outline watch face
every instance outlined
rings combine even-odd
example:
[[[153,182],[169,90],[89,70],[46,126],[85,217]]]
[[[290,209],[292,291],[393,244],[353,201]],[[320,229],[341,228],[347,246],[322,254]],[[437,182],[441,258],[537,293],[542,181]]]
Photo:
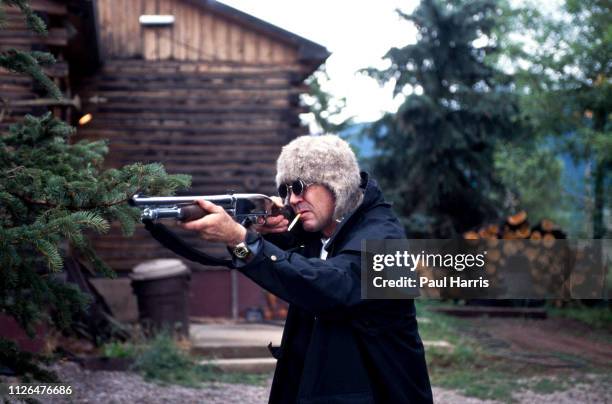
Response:
[[[249,250],[244,243],[241,243],[234,248],[233,251],[234,254],[237,258],[242,259],[248,256],[250,252]]]

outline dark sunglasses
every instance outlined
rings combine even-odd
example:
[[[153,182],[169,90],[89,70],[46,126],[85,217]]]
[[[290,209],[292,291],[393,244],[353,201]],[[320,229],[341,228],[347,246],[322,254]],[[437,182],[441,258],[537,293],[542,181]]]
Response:
[[[278,193],[280,197],[284,200],[289,196],[289,192],[292,192],[294,195],[299,196],[303,194],[303,193],[310,184],[305,183],[304,181],[298,178],[298,179],[294,181],[290,184],[281,184],[278,188]]]

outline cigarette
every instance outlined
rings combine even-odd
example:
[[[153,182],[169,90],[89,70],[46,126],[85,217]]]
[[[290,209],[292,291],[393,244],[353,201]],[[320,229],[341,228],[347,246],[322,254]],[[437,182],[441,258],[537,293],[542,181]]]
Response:
[[[299,219],[301,215],[301,214],[298,213],[288,227],[287,231],[291,231],[294,226],[295,226]]]

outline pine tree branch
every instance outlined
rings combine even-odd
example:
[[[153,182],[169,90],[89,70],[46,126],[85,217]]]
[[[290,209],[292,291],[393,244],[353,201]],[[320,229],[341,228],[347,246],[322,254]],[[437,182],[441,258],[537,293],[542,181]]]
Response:
[[[56,62],[52,55],[39,52],[33,52],[29,53],[14,49],[10,49],[5,52],[0,52],[0,66],[12,72],[20,74],[26,74],[33,78],[45,88],[49,95],[56,99],[61,99],[62,95],[60,90],[50,78],[42,71],[41,66],[45,66]]]
[[[35,200],[27,196],[18,193],[10,192],[13,195],[25,202],[32,205],[37,205],[44,206],[52,208],[56,208],[60,207],[71,211],[75,211],[88,210],[100,208],[106,208],[129,202],[129,197],[121,200],[112,202],[104,203],[100,203],[95,205],[91,205],[79,206],[58,204],[52,202],[39,200]]]
[[[4,0],[0,3],[0,7],[2,7],[3,3],[7,5],[19,8],[24,15],[29,28],[39,34],[39,35],[46,36],[48,33],[46,26],[44,22],[31,8],[26,0]]]
[[[18,170],[26,168],[25,166],[21,165],[16,167],[15,167],[6,171],[5,170],[5,174],[9,174]],[[9,178],[13,178],[11,177],[9,176]]]

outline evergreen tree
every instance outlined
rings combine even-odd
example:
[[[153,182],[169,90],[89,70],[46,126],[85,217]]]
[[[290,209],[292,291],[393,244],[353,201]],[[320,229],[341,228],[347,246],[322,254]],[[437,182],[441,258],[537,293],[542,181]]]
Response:
[[[591,167],[590,184],[592,188],[592,215],[592,234],[594,238],[607,237],[604,216],[605,209],[612,210],[612,201],[609,197],[612,187],[612,126],[609,118],[612,111],[612,83],[610,79],[612,72],[612,17],[609,0],[565,0],[557,13],[542,13],[537,5],[533,5],[521,14],[522,23],[519,27],[529,42],[523,44],[516,40],[512,44],[514,49],[513,60],[522,62],[517,66],[527,66],[518,70],[519,83],[526,89],[522,98],[524,108],[540,137],[553,135],[558,152],[568,152],[578,161],[586,162]],[[578,208],[584,210],[589,205],[584,203]]]
[[[14,49],[0,53],[0,67],[4,68],[12,72],[29,75],[45,88],[49,94],[55,98],[61,98],[61,92],[44,73],[41,68],[55,63],[55,59],[50,53],[33,51],[31,52],[26,52]],[[41,18],[34,13],[26,0],[0,0],[0,30],[4,25],[4,10],[6,6],[11,6],[19,8],[24,15],[28,27],[39,35],[43,36],[47,36],[47,30],[45,25]]]
[[[563,163],[555,149],[549,145],[548,139],[534,136],[532,139],[503,144],[496,148],[494,157],[496,173],[499,177],[506,190],[504,201],[507,208],[512,212],[518,212],[522,210],[528,212],[528,218],[531,223],[536,223],[544,219],[551,220],[565,231],[573,235],[570,214],[572,203],[575,203],[575,198],[564,186],[562,181]]]
[[[495,29],[501,10],[493,0],[453,1],[423,0],[411,16],[398,11],[401,16],[415,24],[418,31],[418,43],[389,50],[385,57],[392,63],[386,70],[367,69],[369,74],[383,83],[394,80],[396,94],[409,94],[396,113],[386,115],[372,126],[370,132],[374,139],[379,153],[373,163],[373,169],[402,219],[411,237],[452,237],[487,220],[495,218],[499,213],[499,203],[494,196],[502,194],[502,188],[494,172],[493,152],[498,143],[515,137],[522,131],[511,78],[493,66],[498,50],[496,46],[498,39]]]
[[[168,175],[160,164],[135,164],[118,169],[103,169],[103,162],[108,149],[106,141],[88,141],[70,142],[75,130],[48,113],[39,117],[27,116],[0,136],[0,312],[13,318],[32,336],[37,322],[46,322],[65,330],[87,306],[87,298],[76,288],[62,280],[61,273],[65,256],[75,253],[101,273],[112,276],[113,272],[98,258],[88,239],[91,232],[105,232],[109,227],[109,222],[116,220],[120,223],[126,236],[131,234],[139,218],[138,210],[127,205],[126,200],[136,193],[169,194],[189,185],[190,177],[182,175]],[[53,62],[52,56],[44,53],[10,50],[0,54],[0,66],[17,73],[27,73],[47,87],[51,95],[61,96],[59,89],[42,73],[41,65]],[[34,362],[38,357],[20,352],[12,341],[0,339],[0,367],[8,368],[27,379],[32,377],[50,380],[51,375],[37,368]],[[4,4],[19,6],[37,32],[45,34],[44,26],[23,1],[4,0]]]

